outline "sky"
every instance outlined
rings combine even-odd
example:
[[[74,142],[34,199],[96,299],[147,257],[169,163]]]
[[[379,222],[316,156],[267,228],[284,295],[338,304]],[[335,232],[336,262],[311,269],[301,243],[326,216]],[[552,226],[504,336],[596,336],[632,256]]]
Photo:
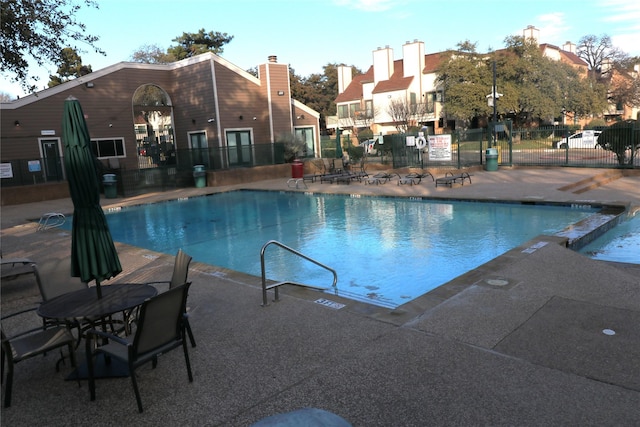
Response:
[[[276,55],[279,63],[286,63],[301,77],[323,73],[323,66],[332,63],[352,65],[365,72],[372,64],[372,52],[378,48],[388,46],[393,49],[395,59],[402,59],[402,45],[409,41],[418,40],[424,42],[426,54],[447,50],[466,40],[476,44],[477,50],[483,52],[504,47],[504,38],[513,35],[522,36],[524,28],[531,24],[540,30],[539,42],[562,46],[567,40],[576,44],[585,35],[610,36],[614,45],[632,56],[640,56],[640,1],[636,0],[483,0],[456,0],[440,1],[418,0],[115,0],[96,0],[100,9],[82,7],[75,17],[86,25],[87,33],[100,37],[96,45],[106,52],[106,56],[95,53],[88,45],[78,45],[83,63],[96,71],[122,61],[129,61],[133,52],[146,45],[156,45],[164,50],[174,44],[172,40],[185,32],[192,33],[201,30],[224,33],[234,37],[231,42],[223,46],[222,57],[245,70],[266,62],[271,55]],[[2,83],[0,90],[14,97],[25,95],[18,85],[10,82],[10,76],[0,75]],[[40,76],[40,87],[46,86],[49,74],[55,74],[57,65],[45,67],[31,67],[30,73]]]

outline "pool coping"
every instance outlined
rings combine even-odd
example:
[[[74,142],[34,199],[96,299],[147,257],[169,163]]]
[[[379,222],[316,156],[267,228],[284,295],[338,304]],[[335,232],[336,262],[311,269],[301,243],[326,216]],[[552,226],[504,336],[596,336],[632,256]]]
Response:
[[[444,202],[493,203],[531,206],[584,207],[599,209],[599,211],[553,235],[540,235],[467,272],[460,275],[405,303],[392,307],[363,300],[340,296],[339,291],[335,294],[319,291],[311,287],[297,286],[293,284],[284,285],[278,289],[280,293],[308,300],[316,301],[320,300],[329,305],[333,303],[341,308],[397,325],[401,325],[437,306],[474,285],[480,284],[508,288],[508,283],[504,285],[490,285],[509,280],[498,277],[494,273],[507,263],[511,263],[525,256],[527,249],[534,248],[540,244],[554,243],[575,251],[591,242],[617,225],[632,209],[630,203],[604,203],[586,200],[578,202],[539,200],[528,199],[518,200],[491,198],[460,198],[425,196],[404,196],[392,194],[366,194],[323,191],[295,191],[288,189],[249,188],[225,188],[224,190],[147,202],[108,205],[103,207],[106,213],[114,212],[146,205],[180,201],[238,191],[255,191],[298,194],[302,194],[310,196],[329,195],[351,198],[371,198],[402,199]],[[261,282],[261,277],[211,264],[202,263],[225,275],[241,278],[245,282],[252,282],[254,278]],[[267,280],[270,284],[276,281]],[[270,290],[269,297],[274,293]]]

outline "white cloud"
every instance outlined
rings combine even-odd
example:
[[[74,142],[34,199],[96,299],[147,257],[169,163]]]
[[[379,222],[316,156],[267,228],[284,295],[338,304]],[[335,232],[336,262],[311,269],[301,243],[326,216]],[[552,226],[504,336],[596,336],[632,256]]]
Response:
[[[548,41],[555,40],[559,40],[564,33],[571,28],[566,24],[564,12],[555,12],[541,15],[536,18],[540,24],[537,26],[540,31],[541,39]]]
[[[604,9],[612,13],[603,19],[608,22],[628,22],[633,27],[638,28],[640,20],[640,3],[636,0],[610,0],[603,3]]]
[[[636,0],[607,0],[602,3],[603,9],[607,15],[602,19],[606,22],[615,23],[615,31],[609,34],[614,46],[633,56],[640,56],[640,3]]]

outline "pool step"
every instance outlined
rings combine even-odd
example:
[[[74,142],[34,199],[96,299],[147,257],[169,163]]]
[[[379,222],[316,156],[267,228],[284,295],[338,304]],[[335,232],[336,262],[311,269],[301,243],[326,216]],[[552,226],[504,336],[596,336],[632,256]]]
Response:
[[[580,194],[607,184],[624,176],[623,170],[611,170],[579,181],[559,188],[560,191],[570,191],[575,194]]]
[[[291,285],[309,288],[324,291],[324,290],[328,290],[330,288],[306,284],[299,283],[290,281],[282,281],[284,282],[280,282],[269,285],[266,286],[267,291],[268,290],[279,287],[279,286],[284,285]]]

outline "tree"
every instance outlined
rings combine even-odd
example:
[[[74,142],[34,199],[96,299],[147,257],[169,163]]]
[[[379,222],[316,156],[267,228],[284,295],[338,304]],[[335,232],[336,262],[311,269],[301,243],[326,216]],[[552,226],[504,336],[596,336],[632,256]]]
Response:
[[[443,89],[445,98],[444,111],[447,116],[468,123],[476,116],[486,116],[491,113],[486,100],[486,95],[491,92],[492,82],[492,74],[485,57],[478,55],[473,52],[459,52],[449,51],[444,54],[442,65],[438,72],[437,80]]]
[[[133,62],[153,64],[164,64],[173,62],[177,61],[174,56],[162,50],[162,48],[157,45],[143,45],[136,51],[134,51],[130,58]]]
[[[70,80],[88,74],[92,72],[92,69],[90,65],[84,66],[81,58],[73,48],[65,48],[61,51],[59,66],[57,70],[57,75],[52,75],[48,84],[49,87],[53,87]]]
[[[600,78],[604,74],[608,73],[612,65],[625,63],[628,59],[628,54],[613,46],[610,38],[607,34],[600,37],[593,35],[587,35],[580,38],[577,48],[577,55],[586,62],[594,78]]]
[[[544,56],[535,41],[516,36],[510,36],[505,39],[505,49],[485,55],[476,54],[474,45],[467,42],[459,44],[465,51],[449,52],[438,72],[438,80],[444,89],[446,102],[444,107],[446,116],[468,123],[476,117],[491,117],[494,108],[488,104],[486,96],[491,93],[493,85],[493,63],[496,63],[496,84],[498,93],[502,94],[496,106],[497,113],[501,118],[510,117],[518,127],[536,121],[544,121],[551,122],[564,111],[583,116],[603,111],[605,97],[602,87],[587,80],[572,67],[559,61],[555,61]]]
[[[0,91],[0,102],[10,102],[14,99],[13,98],[9,93],[2,91]]]
[[[1,63],[2,73],[12,75],[11,81],[19,83],[25,91],[34,91],[39,77],[29,74],[29,60],[33,59],[39,67],[47,63],[57,63],[63,48],[68,47],[76,43],[86,44],[97,52],[104,55],[105,53],[95,45],[99,37],[86,34],[86,26],[77,20],[75,16],[82,6],[99,8],[96,0],[40,0],[36,1],[28,0],[2,0],[0,11],[0,27]]]
[[[337,68],[339,64],[333,63],[329,63],[323,67],[323,74],[312,74],[306,77],[300,77],[290,68],[290,76],[292,97],[320,113],[320,129],[326,129],[326,117],[336,115],[336,105],[334,101],[338,95],[338,85]],[[355,74],[363,74],[357,67],[352,66],[352,69]]]
[[[178,43],[176,46],[172,46],[167,49],[167,54],[172,55],[176,60],[180,60],[198,55],[207,52],[211,52],[218,55],[222,54],[223,50],[222,46],[230,42],[234,38],[224,33],[210,31],[206,34],[204,29],[200,29],[197,33],[185,33],[171,41]]]
[[[635,156],[640,148],[640,123],[636,120],[625,120],[614,124],[603,130],[598,139],[597,144],[604,149],[611,151],[616,154],[619,165],[632,165]]]
[[[418,126],[419,122],[426,116],[426,104],[420,103],[411,103],[405,98],[393,98],[387,106],[387,113],[390,117],[399,133],[406,134],[411,126]]]

